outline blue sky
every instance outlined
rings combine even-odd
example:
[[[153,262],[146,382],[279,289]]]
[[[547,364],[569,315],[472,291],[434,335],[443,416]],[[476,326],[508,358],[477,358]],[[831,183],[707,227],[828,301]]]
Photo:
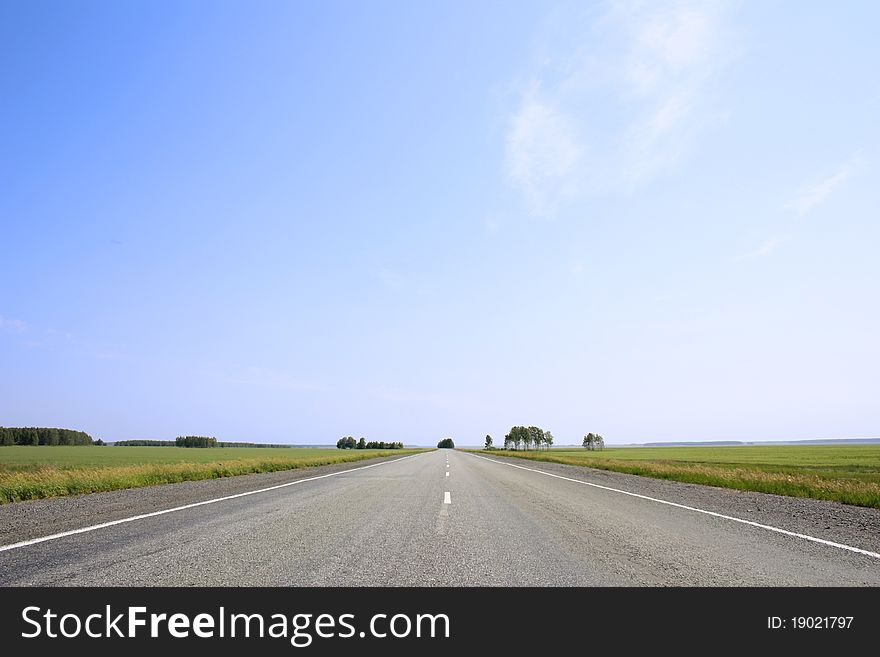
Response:
[[[109,440],[198,434],[259,442],[334,443],[341,434],[430,445],[445,436],[476,445],[488,432],[498,440],[513,424],[536,424],[552,431],[558,443],[576,443],[589,430],[614,443],[677,440],[776,440],[880,435],[880,257],[880,147],[879,6],[872,2],[571,3],[5,2],[0,7],[0,241],[0,425],[65,426]]]

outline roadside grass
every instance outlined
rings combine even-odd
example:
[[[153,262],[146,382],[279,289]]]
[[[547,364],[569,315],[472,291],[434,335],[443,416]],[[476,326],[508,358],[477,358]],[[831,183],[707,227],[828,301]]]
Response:
[[[27,500],[106,491],[188,481],[192,481],[359,461],[379,457],[401,456],[424,451],[419,449],[377,450],[346,450],[311,448],[208,448],[146,447],[34,446],[1,446],[0,451],[0,504]]]
[[[650,477],[712,486],[834,501],[857,506],[880,508],[880,445],[815,445],[807,446],[781,445],[775,446],[611,448],[600,451],[589,451],[582,449],[554,449],[550,451],[524,451],[493,450],[488,454],[587,467]]]

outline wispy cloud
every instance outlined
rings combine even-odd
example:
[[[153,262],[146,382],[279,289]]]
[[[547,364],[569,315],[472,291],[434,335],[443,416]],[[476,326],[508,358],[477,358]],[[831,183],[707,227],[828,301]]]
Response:
[[[24,333],[27,329],[27,325],[24,321],[16,319],[7,319],[0,315],[0,332],[13,333]]]
[[[620,63],[611,67],[620,83],[621,92],[634,107],[634,116],[624,139],[622,181],[631,185],[648,180],[665,168],[672,165],[693,146],[693,141],[706,120],[702,114],[709,108],[705,96],[706,87],[727,59],[726,3],[676,2],[672,3],[616,3],[611,11],[611,20],[628,49]]]
[[[584,192],[614,188],[630,189],[668,169],[693,147],[697,135],[710,121],[706,89],[730,56],[726,3],[686,2],[660,3],[614,2],[600,18],[585,22],[576,17],[564,20],[545,39],[533,73],[525,76],[508,119],[505,143],[505,168],[509,180],[523,195],[532,214],[551,214]]]
[[[792,200],[786,206],[800,216],[805,216],[818,206],[826,201],[845,181],[851,178],[862,162],[861,156],[854,156],[833,173],[818,181],[803,186]]]
[[[773,253],[777,248],[788,240],[786,236],[775,236],[766,239],[753,249],[736,257],[734,260],[738,261],[749,260],[753,260],[766,257]]]
[[[558,204],[571,195],[573,179],[582,158],[583,146],[574,121],[558,104],[543,98],[539,87],[535,84],[511,120],[506,139],[507,159],[507,173],[511,181],[523,191],[531,212],[538,214],[552,213]]]

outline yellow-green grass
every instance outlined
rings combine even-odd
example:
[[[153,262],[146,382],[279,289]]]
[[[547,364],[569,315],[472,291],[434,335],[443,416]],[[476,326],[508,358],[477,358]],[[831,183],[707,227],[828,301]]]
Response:
[[[312,448],[208,448],[81,446],[1,446],[0,451],[0,504],[25,500],[139,487],[160,484],[207,479],[358,461],[371,458],[407,455],[419,451],[412,449],[380,450],[347,450]]]
[[[519,451],[493,450],[491,454],[595,468],[651,477],[713,486],[835,501],[853,505],[880,508],[880,445],[851,445],[789,445],[767,446],[695,447],[610,448],[600,451],[590,451],[583,449],[554,449],[550,451]]]

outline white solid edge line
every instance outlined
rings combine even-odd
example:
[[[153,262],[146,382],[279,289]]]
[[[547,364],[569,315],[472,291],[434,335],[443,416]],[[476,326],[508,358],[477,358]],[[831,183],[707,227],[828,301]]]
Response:
[[[451,496],[449,491],[445,491],[447,492],[444,492],[444,498],[443,503],[446,504],[451,504]]]
[[[638,498],[728,520],[821,544],[880,559],[880,554],[859,548],[795,532],[764,524],[677,503],[610,487],[550,473],[535,469],[496,460],[473,454],[472,456],[498,464],[529,471],[544,475]]]
[[[420,453],[368,465],[351,468],[341,471],[302,479],[273,486],[184,505],[158,511],[133,516],[73,530],[58,533],[6,545],[0,546],[0,552],[7,551],[61,538],[73,535],[85,533],[113,526],[184,510],[279,489],[299,484],[335,476],[401,461],[425,454]]]

